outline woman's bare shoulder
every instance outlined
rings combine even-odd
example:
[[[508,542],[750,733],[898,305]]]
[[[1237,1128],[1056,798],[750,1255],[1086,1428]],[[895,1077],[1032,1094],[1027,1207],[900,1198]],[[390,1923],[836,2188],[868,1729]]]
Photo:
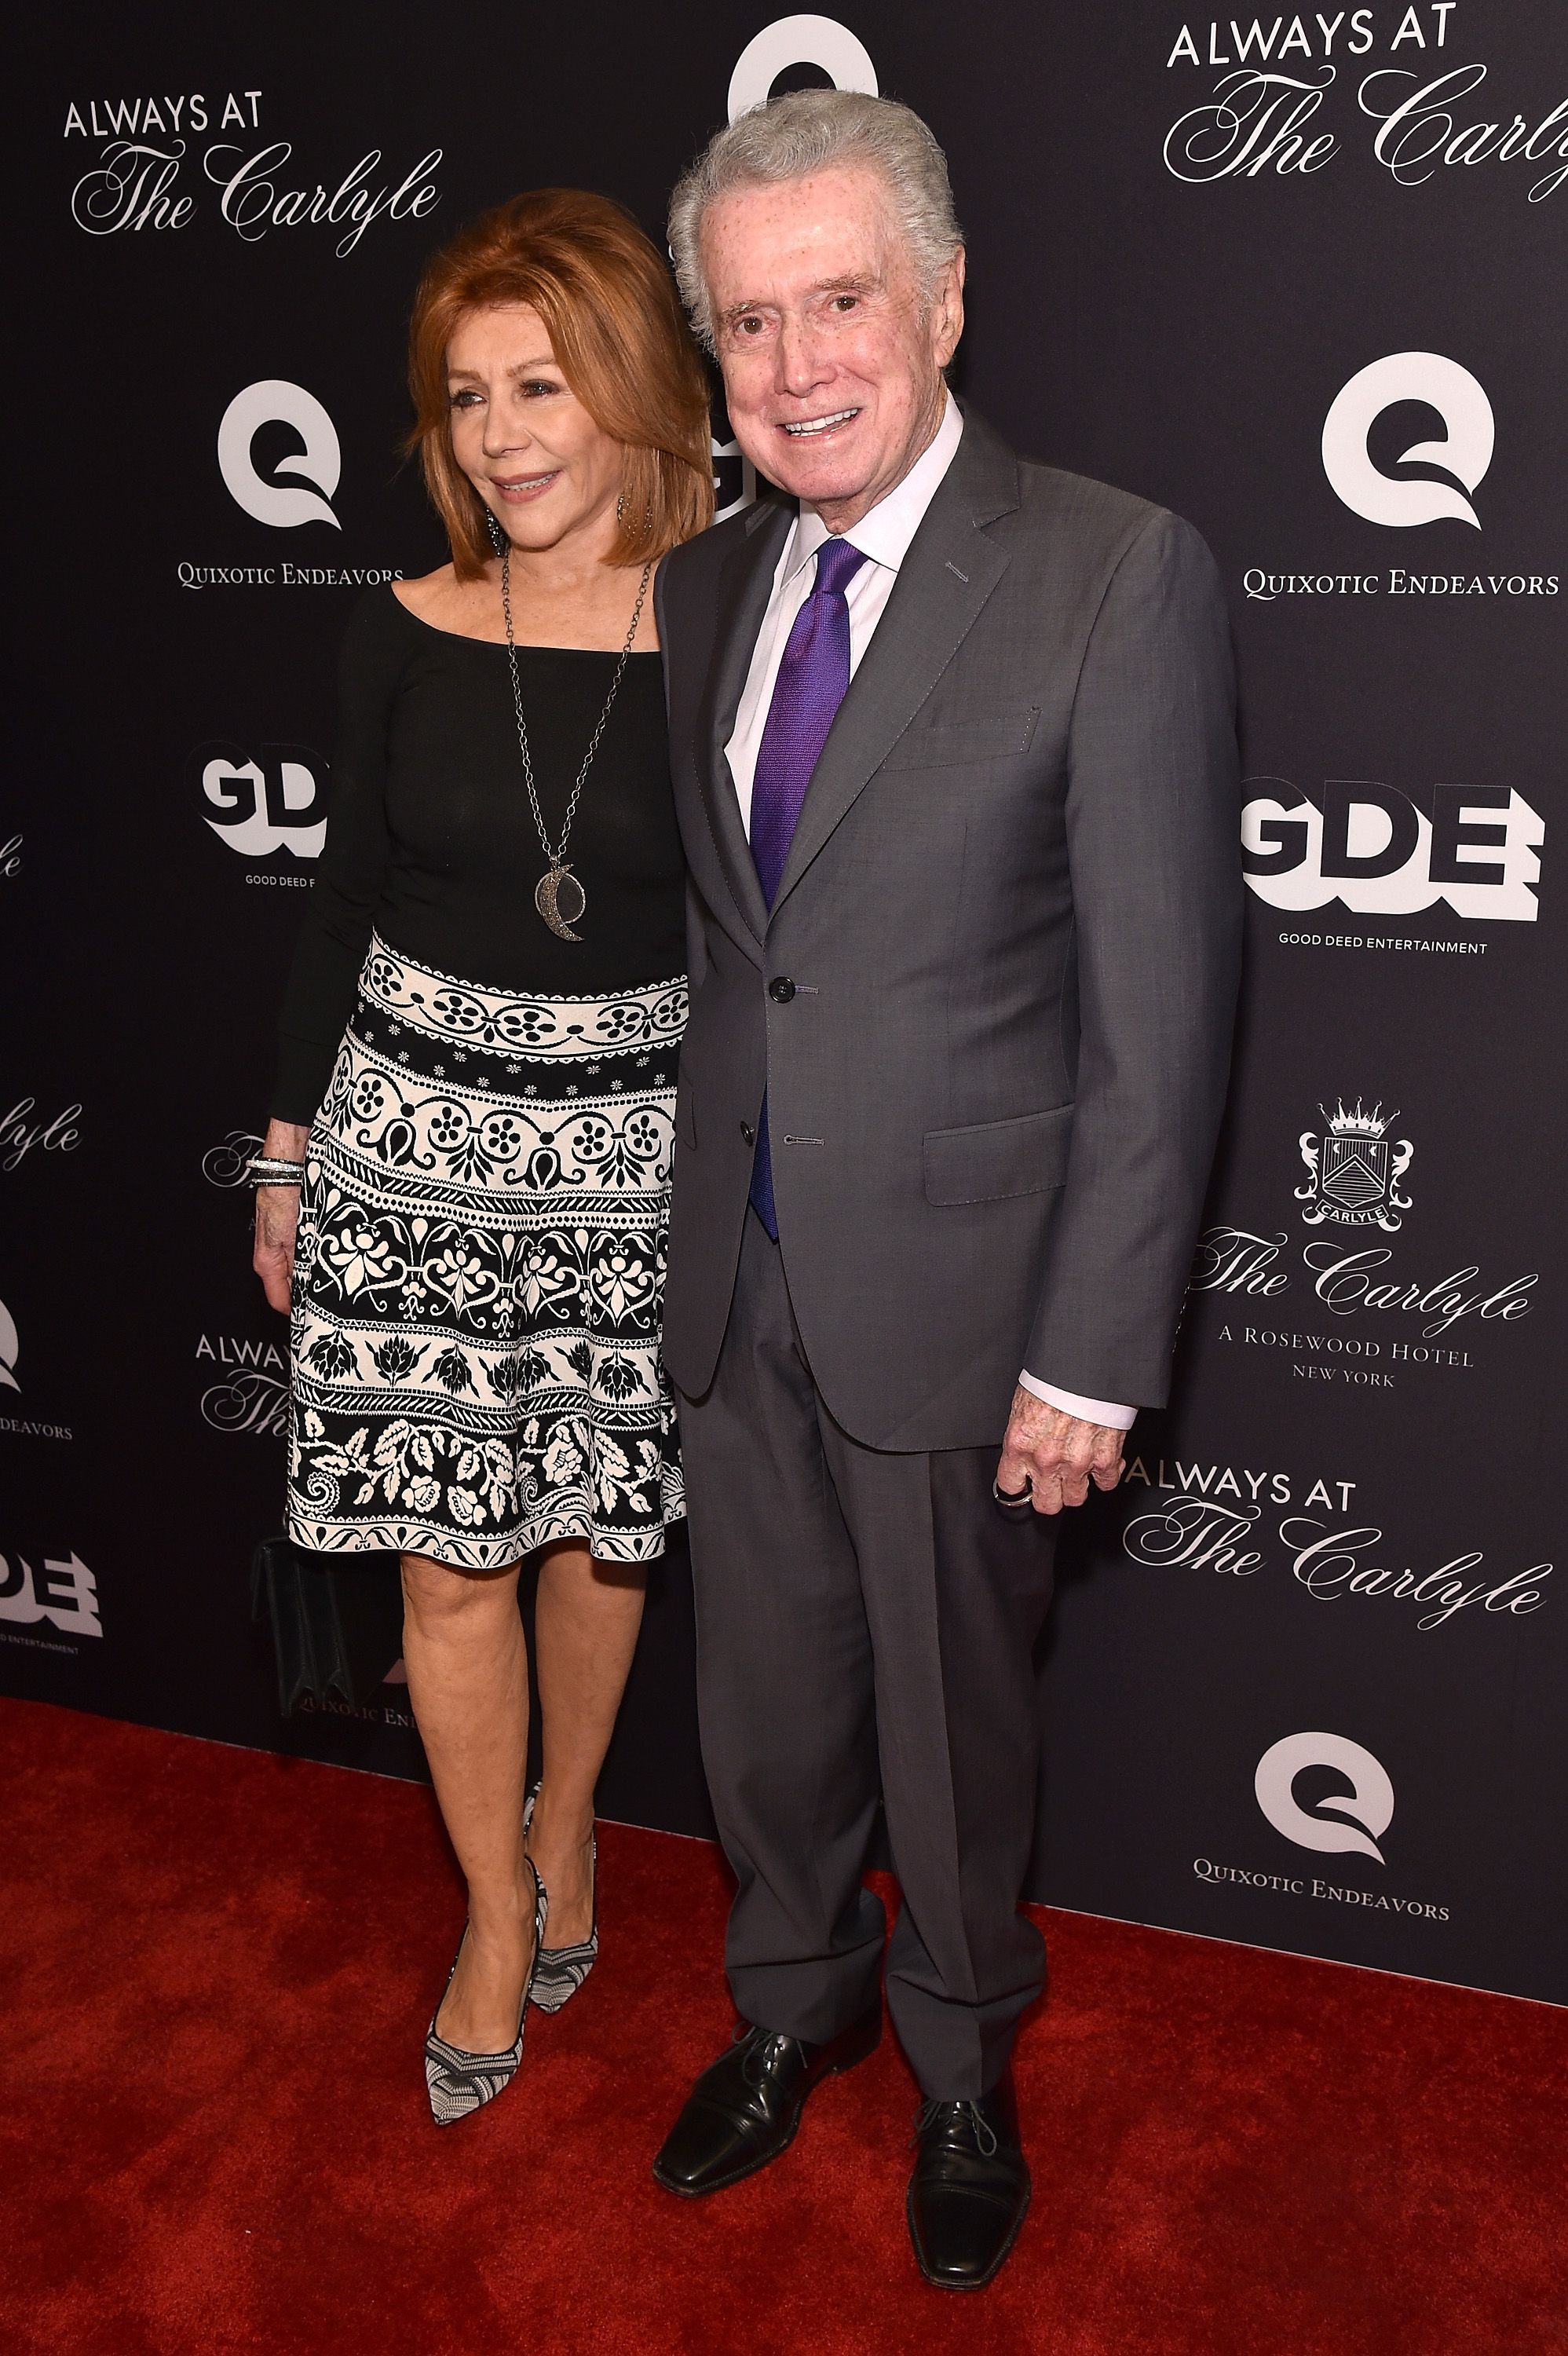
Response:
[[[427,574],[411,579],[399,579],[391,584],[393,594],[404,606],[421,620],[437,621],[443,608],[448,608],[465,584],[458,584],[453,565],[449,562]]]

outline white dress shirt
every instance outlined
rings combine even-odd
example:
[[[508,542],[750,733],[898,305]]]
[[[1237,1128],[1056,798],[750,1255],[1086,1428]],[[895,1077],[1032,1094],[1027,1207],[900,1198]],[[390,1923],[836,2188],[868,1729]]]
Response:
[[[849,621],[851,680],[883,614],[901,563],[923,516],[958,447],[964,426],[961,413],[950,397],[934,437],[903,479],[844,536],[867,558],[845,589]],[[726,754],[748,838],[756,762],[780,665],[791,629],[813,586],[817,552],[831,534],[817,512],[801,509],[782,550]],[[1134,1421],[1136,1408],[1078,1395],[1045,1383],[1026,1371],[1019,1378],[1025,1389],[1068,1414],[1111,1428],[1127,1430]]]

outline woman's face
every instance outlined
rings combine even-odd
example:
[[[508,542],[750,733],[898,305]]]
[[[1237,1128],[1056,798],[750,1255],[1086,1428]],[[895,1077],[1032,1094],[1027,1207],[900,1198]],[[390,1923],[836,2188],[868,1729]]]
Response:
[[[520,303],[476,311],[461,319],[448,347],[447,368],[453,448],[458,464],[517,547],[540,551],[554,548],[573,534],[591,530],[601,538],[611,525],[622,479],[623,446],[602,429],[572,393],[553,355],[548,331],[538,311]]]

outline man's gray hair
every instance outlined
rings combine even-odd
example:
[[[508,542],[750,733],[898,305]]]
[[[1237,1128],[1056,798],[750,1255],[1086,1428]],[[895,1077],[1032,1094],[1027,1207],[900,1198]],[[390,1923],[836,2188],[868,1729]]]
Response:
[[[810,89],[789,93],[761,104],[719,133],[677,184],[670,203],[668,232],[677,284],[697,334],[710,351],[714,343],[710,300],[701,268],[700,238],[704,214],[714,202],[736,188],[805,178],[826,169],[863,166],[883,180],[923,287],[931,287],[963,243],[944,152],[925,123],[898,101],[849,91]]]

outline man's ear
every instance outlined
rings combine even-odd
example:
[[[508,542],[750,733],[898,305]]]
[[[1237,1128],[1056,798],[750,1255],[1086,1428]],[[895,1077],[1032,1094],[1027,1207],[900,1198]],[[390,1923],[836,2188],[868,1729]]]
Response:
[[[960,246],[938,279],[933,312],[933,328],[938,366],[944,369],[956,349],[964,327],[964,293],[966,255]]]

